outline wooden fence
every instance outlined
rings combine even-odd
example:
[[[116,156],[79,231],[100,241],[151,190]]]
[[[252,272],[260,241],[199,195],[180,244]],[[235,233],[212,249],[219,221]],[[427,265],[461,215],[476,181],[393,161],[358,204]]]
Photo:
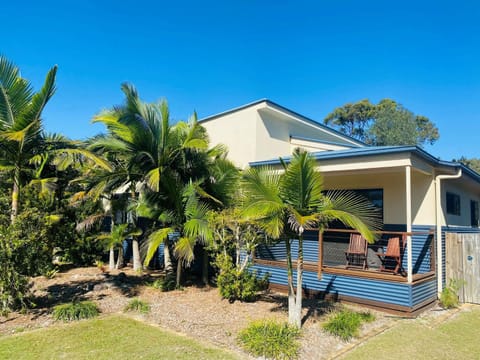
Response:
[[[462,282],[459,294],[460,302],[480,304],[480,233],[450,233],[446,232],[446,281],[448,286],[450,279]]]

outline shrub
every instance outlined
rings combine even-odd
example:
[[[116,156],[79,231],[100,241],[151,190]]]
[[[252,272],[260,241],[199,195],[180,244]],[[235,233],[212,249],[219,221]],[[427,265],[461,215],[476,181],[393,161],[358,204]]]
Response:
[[[222,298],[228,299],[231,303],[236,300],[247,301],[255,301],[258,291],[265,289],[268,285],[268,274],[262,279],[257,279],[255,272],[250,272],[247,266],[245,269],[241,269],[234,265],[230,257],[222,254],[217,257],[216,265],[219,269],[219,273],[217,277],[217,284]]]
[[[55,320],[71,321],[90,318],[98,316],[99,311],[95,303],[88,301],[81,302],[75,302],[67,304],[63,304],[55,306],[53,312],[53,316]]]
[[[11,244],[10,240],[8,236],[8,232],[5,227],[0,226],[0,315],[8,315],[9,312],[22,308],[26,308],[30,285],[29,286],[28,278],[17,271]]]
[[[463,285],[464,281],[454,279],[450,279],[448,286],[445,286],[440,296],[440,304],[443,308],[447,309],[456,308],[459,306],[459,300],[458,293],[460,289]]]
[[[176,281],[175,274],[171,273],[169,274],[168,274],[163,278],[155,280],[151,285],[152,287],[160,290],[163,292],[171,291],[176,289]]]
[[[250,325],[239,333],[238,339],[242,346],[249,352],[255,356],[263,356],[267,358],[278,359],[293,359],[298,356],[299,346],[298,338],[300,335],[300,331],[297,327],[284,323],[278,323],[272,320],[253,321]]]
[[[130,311],[135,311],[139,312],[143,314],[147,314],[150,310],[150,305],[147,303],[137,298],[135,298],[130,301],[127,305],[124,310],[125,312]]]
[[[327,332],[331,334],[339,337],[343,340],[348,340],[359,335],[359,329],[363,321],[364,322],[371,322],[375,320],[374,315],[369,312],[356,312],[345,309],[334,314],[327,323],[324,324],[323,327]]]

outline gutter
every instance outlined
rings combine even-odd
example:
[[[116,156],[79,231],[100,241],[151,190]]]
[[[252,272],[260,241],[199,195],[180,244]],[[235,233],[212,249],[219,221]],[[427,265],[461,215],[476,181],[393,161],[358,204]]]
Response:
[[[437,175],[435,178],[435,188],[436,210],[436,233],[437,265],[437,292],[439,297],[443,289],[443,279],[442,256],[443,251],[442,246],[442,227],[441,218],[442,214],[441,195],[441,180],[450,179],[456,179],[462,177],[462,168],[460,167],[455,175]]]

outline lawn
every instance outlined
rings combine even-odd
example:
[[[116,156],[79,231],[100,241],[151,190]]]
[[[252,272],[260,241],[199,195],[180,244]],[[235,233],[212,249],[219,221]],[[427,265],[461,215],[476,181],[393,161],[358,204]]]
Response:
[[[231,353],[203,345],[192,339],[177,335],[120,315],[115,315],[99,319],[87,320],[69,324],[60,324],[52,327],[0,338],[0,359],[111,359],[117,357],[137,359],[235,359],[239,358]]]
[[[393,359],[480,359],[480,342],[478,337],[480,326],[480,307],[476,306],[474,308],[463,311],[451,319],[437,325],[420,319],[406,321],[381,335],[375,337],[347,354],[343,359],[370,359],[374,358]]]

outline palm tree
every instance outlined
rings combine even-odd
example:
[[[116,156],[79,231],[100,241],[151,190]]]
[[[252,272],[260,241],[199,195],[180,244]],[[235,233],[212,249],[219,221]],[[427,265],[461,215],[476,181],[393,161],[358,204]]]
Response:
[[[137,193],[140,187],[146,188],[150,191],[159,192],[163,177],[167,171],[174,169],[186,176],[192,172],[192,157],[187,154],[195,154],[197,150],[208,149],[208,140],[205,130],[197,123],[195,115],[189,123],[180,122],[171,127],[168,105],[165,100],[158,103],[145,103],[141,101],[135,88],[131,85],[123,84],[122,89],[125,95],[125,104],[103,112],[94,117],[93,122],[102,122],[107,128],[109,134],[93,139],[90,149],[101,153],[108,154],[124,164],[123,185],[129,187],[131,195],[132,202],[137,202]],[[141,269],[141,264],[138,240],[134,236],[133,245],[134,269]],[[165,246],[165,252],[169,247]]]
[[[0,171],[8,172],[13,182],[11,205],[11,222],[15,222],[19,209],[19,199],[21,187],[26,180],[30,179],[32,170],[31,159],[37,154],[43,152],[45,145],[45,139],[42,129],[42,122],[41,115],[44,108],[55,91],[55,79],[57,67],[53,67],[47,74],[44,84],[39,92],[35,93],[28,81],[21,77],[18,68],[4,57],[0,55]]]
[[[288,165],[282,161],[284,168],[283,173],[268,167],[247,169],[243,175],[245,195],[244,215],[257,220],[260,227],[264,230],[266,234],[274,239],[285,238],[287,260],[289,323],[301,327],[303,268],[303,234],[305,230],[317,227],[322,231],[332,220],[339,220],[346,225],[357,230],[369,241],[373,241],[374,237],[370,229],[378,227],[378,219],[375,215],[375,210],[372,205],[365,200],[350,192],[340,191],[323,193],[322,176],[315,168],[315,161],[307,152],[296,149]],[[291,238],[296,238],[298,242],[296,292],[294,288],[291,248]]]
[[[109,251],[109,269],[112,270],[115,268],[115,264],[114,253],[116,247],[119,253],[119,258],[123,249],[122,245],[124,240],[129,237],[138,236],[142,234],[142,231],[139,229],[129,229],[129,224],[118,224],[112,226],[110,234],[107,233],[97,236],[97,239],[104,241],[106,247]]]

